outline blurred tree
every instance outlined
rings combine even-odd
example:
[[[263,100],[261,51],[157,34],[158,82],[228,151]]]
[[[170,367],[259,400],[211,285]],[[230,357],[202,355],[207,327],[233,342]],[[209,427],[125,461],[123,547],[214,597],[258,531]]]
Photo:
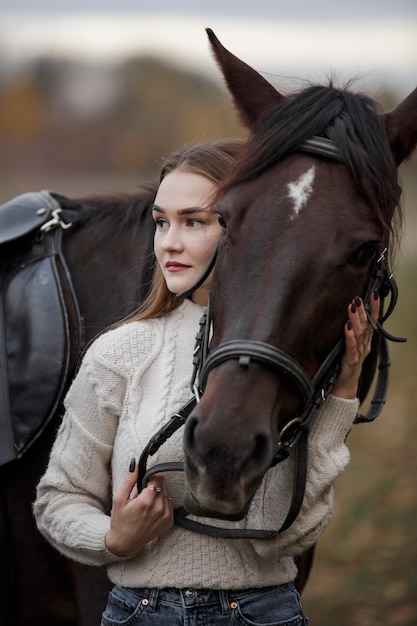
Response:
[[[3,171],[9,167],[21,162],[24,167],[30,165],[33,160],[32,155],[36,154],[37,147],[41,141],[48,124],[47,104],[39,87],[33,77],[24,75],[18,78],[10,83],[7,88],[2,88],[0,94],[0,166]]]
[[[205,138],[217,138],[228,135],[242,134],[235,121],[224,90],[216,84],[201,76],[175,68],[157,59],[145,57],[130,60],[120,69],[123,82],[118,102],[114,111],[113,142],[119,149],[119,153],[113,153],[113,166],[118,168],[118,161],[131,167],[139,164],[145,168],[148,162],[153,162],[167,151],[185,143]]]
[[[67,174],[74,172],[145,172],[151,170],[165,152],[181,144],[207,138],[242,135],[243,131],[236,122],[224,88],[206,78],[174,67],[154,58],[134,58],[119,66],[104,67],[71,61],[39,58],[29,69],[23,80],[0,83],[0,161],[3,172],[29,169],[40,172],[61,172]]]

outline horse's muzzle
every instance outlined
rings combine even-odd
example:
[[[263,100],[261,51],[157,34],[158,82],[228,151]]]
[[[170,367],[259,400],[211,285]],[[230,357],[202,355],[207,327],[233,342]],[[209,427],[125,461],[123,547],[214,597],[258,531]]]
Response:
[[[187,484],[184,494],[184,508],[191,514],[200,517],[213,518],[223,520],[238,521],[244,518],[247,513],[250,504],[250,500],[245,502],[243,508],[240,508],[240,503],[233,504],[230,500],[220,500],[216,498],[212,499],[206,499],[206,505],[203,505],[194,495],[190,488],[189,484]]]
[[[198,478],[194,467],[190,472],[190,464],[185,462],[186,481],[186,485],[184,493],[184,506],[187,511],[193,515],[201,517],[208,517],[233,521],[238,521],[244,518],[248,511],[255,490],[249,496],[246,490],[237,481],[222,481],[220,488],[213,489],[213,483],[200,475]]]
[[[231,445],[222,445],[221,436],[210,439],[200,434],[200,438],[195,434],[201,430],[194,423],[195,418],[190,417],[185,429],[184,443],[185,459],[184,464],[186,483],[184,498],[184,506],[191,513],[199,516],[214,517],[219,519],[240,520],[246,515],[255,492],[262,480],[263,475],[269,465],[268,460],[271,456],[266,453],[267,444],[257,446],[257,442],[253,441],[248,446],[249,452],[243,453]]]

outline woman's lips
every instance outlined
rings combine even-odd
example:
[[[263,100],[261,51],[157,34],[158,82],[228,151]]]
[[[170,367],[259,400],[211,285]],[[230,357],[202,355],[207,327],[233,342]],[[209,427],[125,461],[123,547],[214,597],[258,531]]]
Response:
[[[188,269],[190,266],[176,262],[166,262],[166,267],[169,272],[179,272]]]

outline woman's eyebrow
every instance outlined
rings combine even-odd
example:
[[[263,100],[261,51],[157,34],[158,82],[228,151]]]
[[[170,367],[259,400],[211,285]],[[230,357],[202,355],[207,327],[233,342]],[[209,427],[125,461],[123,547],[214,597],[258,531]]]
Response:
[[[207,208],[197,207],[190,207],[188,208],[178,209],[177,212],[178,215],[189,215],[199,213],[208,213],[212,212]],[[152,210],[153,211],[159,212],[161,213],[165,213],[165,210],[157,205],[153,205]]]

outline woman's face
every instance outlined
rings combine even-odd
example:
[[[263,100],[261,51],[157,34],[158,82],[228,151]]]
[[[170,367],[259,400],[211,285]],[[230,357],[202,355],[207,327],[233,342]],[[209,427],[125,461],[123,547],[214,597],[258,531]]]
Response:
[[[207,266],[222,231],[217,214],[210,209],[210,198],[216,188],[216,184],[204,176],[183,170],[177,169],[169,173],[162,181],[157,192],[153,209],[153,218],[156,223],[154,243],[155,254],[164,276],[168,289],[174,293],[178,293],[190,287],[200,278]],[[207,304],[210,278],[192,295],[193,301],[202,304]]]

